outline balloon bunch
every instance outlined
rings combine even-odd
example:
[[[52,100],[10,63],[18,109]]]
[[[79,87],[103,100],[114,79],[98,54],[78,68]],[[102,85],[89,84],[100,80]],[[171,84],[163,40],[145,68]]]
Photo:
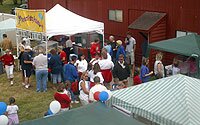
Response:
[[[52,115],[57,113],[61,110],[61,106],[59,102],[57,101],[52,101],[50,104],[49,108],[47,112],[47,115]]]
[[[98,92],[100,91],[95,92],[93,96],[95,97],[93,98],[97,101],[101,101],[104,102],[110,99],[112,95],[111,92],[112,91],[107,90],[106,91]]]
[[[5,102],[0,102],[0,125],[7,125],[8,123],[8,117],[5,115],[3,114],[6,112],[7,106]]]

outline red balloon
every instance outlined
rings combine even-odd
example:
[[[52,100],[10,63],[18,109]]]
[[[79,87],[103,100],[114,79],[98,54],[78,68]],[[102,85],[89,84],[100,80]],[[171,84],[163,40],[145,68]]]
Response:
[[[93,94],[95,95],[93,95],[95,100],[99,101],[99,96],[100,92],[98,91]]]

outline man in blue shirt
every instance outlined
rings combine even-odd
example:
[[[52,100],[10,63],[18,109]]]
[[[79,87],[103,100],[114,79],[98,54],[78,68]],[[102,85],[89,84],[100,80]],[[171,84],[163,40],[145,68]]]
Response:
[[[75,61],[76,63],[77,57],[76,56],[72,56],[71,59],[71,61],[67,64],[64,66],[64,72],[65,82],[67,80],[71,82],[71,83],[77,81],[78,81],[78,74],[77,69],[74,65]]]

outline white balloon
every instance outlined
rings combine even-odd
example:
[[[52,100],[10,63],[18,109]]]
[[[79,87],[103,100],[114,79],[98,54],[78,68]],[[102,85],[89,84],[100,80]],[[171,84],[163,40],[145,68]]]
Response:
[[[0,118],[0,125],[7,125],[8,123],[8,117],[4,115],[1,115]]]
[[[50,109],[53,114],[55,114],[59,112],[61,108],[61,106],[59,102],[57,101],[52,101],[50,104]]]

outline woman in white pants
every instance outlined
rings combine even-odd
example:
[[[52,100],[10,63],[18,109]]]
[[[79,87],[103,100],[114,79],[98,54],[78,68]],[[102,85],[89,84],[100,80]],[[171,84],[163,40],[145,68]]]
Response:
[[[7,77],[9,80],[11,85],[13,85],[13,81],[14,75],[13,76],[14,62],[14,58],[10,51],[11,50],[6,49],[5,53],[6,51],[6,54],[5,54],[1,57],[0,58],[1,61],[3,62],[7,76]]]

